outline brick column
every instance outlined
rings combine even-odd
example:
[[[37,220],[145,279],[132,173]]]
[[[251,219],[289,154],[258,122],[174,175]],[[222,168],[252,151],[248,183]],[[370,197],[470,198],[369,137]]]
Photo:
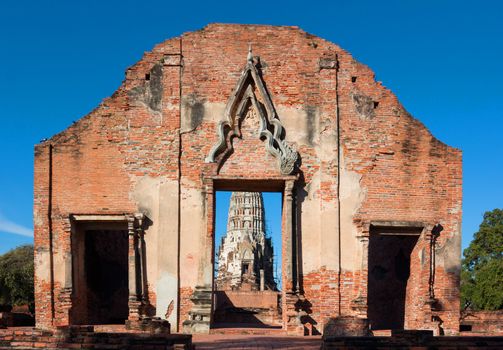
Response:
[[[64,270],[64,282],[61,290],[58,296],[58,305],[60,312],[56,314],[55,320],[55,324],[64,326],[72,324],[72,313],[71,311],[73,302],[72,298],[73,292],[72,260],[72,249],[71,245],[72,227],[69,216],[62,221],[63,232],[68,233],[68,239],[65,240],[65,251],[63,254]]]
[[[52,146],[48,143],[43,143],[35,146],[34,173],[34,216],[38,219],[34,221],[34,256],[35,254],[34,277],[35,311],[36,325],[38,328],[49,329],[53,326],[54,316],[54,295],[52,271],[53,267],[52,244],[51,220],[52,212]]]
[[[215,194],[212,180],[205,180],[204,183],[206,208],[207,225],[205,234],[203,238],[203,247],[206,247],[201,258],[198,279],[198,284],[211,289],[213,284],[213,268],[214,252],[213,241],[215,218]]]

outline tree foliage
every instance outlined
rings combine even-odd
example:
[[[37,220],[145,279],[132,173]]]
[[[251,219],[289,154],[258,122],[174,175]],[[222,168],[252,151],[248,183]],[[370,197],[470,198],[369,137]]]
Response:
[[[12,250],[0,256],[0,304],[13,305],[28,305],[33,309],[34,301],[34,250],[32,245],[23,245]]]
[[[469,247],[464,250],[464,258],[462,263],[461,286],[461,292],[462,304],[465,308],[469,307],[475,310],[496,310],[503,309],[503,209],[495,209],[484,214],[483,220]]]

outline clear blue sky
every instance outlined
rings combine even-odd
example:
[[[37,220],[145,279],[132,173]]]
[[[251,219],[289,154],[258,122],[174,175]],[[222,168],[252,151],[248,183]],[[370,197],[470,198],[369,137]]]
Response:
[[[502,176],[503,172],[502,142],[503,116],[503,1],[419,1],[331,1],[321,2],[269,1],[265,2],[235,1],[93,1],[46,1],[3,0],[0,5],[0,229],[0,253],[16,245],[31,241],[32,214],[33,146],[41,139],[52,136],[92,110],[104,98],[111,95],[124,79],[124,71],[157,43],[186,31],[196,30],[211,22],[295,25],[338,44],[374,70],[378,79],[395,93],[410,113],[424,123],[440,140],[464,151],[464,185],[463,246],[467,245],[481,220],[484,211],[503,206]]]

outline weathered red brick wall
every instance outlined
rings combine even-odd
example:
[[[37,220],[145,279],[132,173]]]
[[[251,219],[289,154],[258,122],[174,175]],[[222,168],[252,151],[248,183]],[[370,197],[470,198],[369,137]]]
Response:
[[[341,108],[341,138],[346,168],[361,174],[362,187],[367,188],[367,197],[354,217],[354,221],[390,220],[409,220],[433,223],[440,222],[444,228],[437,244],[437,255],[442,255],[437,265],[435,288],[436,295],[441,301],[443,311],[438,314],[444,322],[443,327],[455,333],[458,326],[459,309],[459,268],[462,185],[462,177],[461,154],[459,150],[453,149],[436,140],[420,122],[412,118],[398,102],[393,94],[378,83],[374,83],[374,74],[365,66],[358,64],[344,64],[351,59],[346,55],[340,55],[340,106],[348,106]],[[427,294],[427,261],[422,264],[413,259],[411,269],[419,269],[423,272],[420,291],[414,297],[416,321],[410,322],[411,327],[420,328],[427,320],[430,315],[420,316]],[[419,240],[416,250],[427,252],[427,242]]]
[[[462,332],[461,334],[470,336],[473,335],[503,336],[503,310],[498,311],[466,311],[462,313],[461,320],[461,324],[465,326],[471,326],[471,331]]]
[[[251,42],[254,55],[259,55],[262,77],[285,130],[286,140],[297,149],[301,157],[300,178],[296,185],[301,246],[301,286],[308,302],[310,322],[321,330],[327,317],[341,314],[362,316],[366,310],[353,308],[356,299],[366,299],[366,269],[361,267],[366,253],[359,238],[372,221],[413,221],[433,225],[439,222],[445,227],[438,241],[435,293],[443,308],[437,314],[447,332],[456,332],[458,327],[459,244],[461,219],[461,152],[437,141],[422,124],[409,115],[391,92],[375,81],[373,73],[337,46],[293,27],[210,25],[202,30],[186,34],[158,45],[127,71],[125,81],[115,94],[104,101],[98,108],[63,132],[36,147],[35,168],[35,220],[37,325],[47,327],[71,323],[65,265],[71,254],[71,214],[96,214],[145,212],[153,222],[145,234],[150,298],[159,315],[164,315],[170,300],[175,302],[181,325],[191,307],[190,292],[206,278],[201,271],[211,271],[204,259],[212,249],[204,238],[213,231],[203,180],[215,175],[234,179],[253,178],[267,180],[281,178],[275,158],[266,151],[264,143],[255,136],[256,121],[246,119],[242,126],[242,137],[233,139],[234,153],[220,166],[203,162],[218,139],[216,128],[245,64],[248,46]],[[414,258],[412,268],[421,271],[409,300],[412,310],[407,326],[414,328],[436,328],[424,303],[428,296],[428,261]],[[413,254],[428,256],[428,241],[422,236]],[[167,298],[165,289],[180,291]]]
[[[180,288],[180,313],[179,320],[178,329],[182,329],[182,325],[183,321],[189,319],[189,312],[191,309],[193,305],[192,301],[190,299],[191,295],[192,297],[193,289],[189,287],[184,287]]]
[[[179,334],[155,334],[143,332],[143,334],[139,334],[131,332],[126,332],[122,329],[118,330],[113,328],[109,330],[102,329],[96,332],[90,327],[62,327],[55,330],[39,330],[26,327],[16,327],[18,328],[0,329],[0,349],[102,349],[106,348],[119,349],[192,349],[192,336]]]
[[[145,74],[138,71],[150,71],[167,54],[173,51],[179,52],[179,41],[175,39],[163,44],[163,48],[154,53],[147,53],[142,61],[128,70],[124,84],[112,97],[105,100],[95,110],[61,133],[53,137],[49,141],[36,146],[34,215],[36,256],[36,304],[37,326],[48,327],[71,323],[67,308],[60,296],[65,273],[63,269],[64,261],[71,252],[70,243],[71,226],[69,214],[117,214],[138,212],[142,203],[135,203],[131,196],[131,192],[137,179],[146,176],[162,176],[166,178],[177,178],[177,162],[165,162],[165,159],[177,159],[179,151],[177,128],[179,115],[177,111],[167,110],[155,114],[141,101],[148,92],[138,93],[145,91]],[[178,91],[178,79],[171,79],[167,82],[162,81],[167,96],[162,100],[176,104],[180,96],[172,91]],[[50,216],[52,225],[48,224],[49,200],[51,204]],[[155,304],[155,293],[149,290],[150,298]],[[160,78],[168,79],[171,75],[158,73]],[[50,245],[50,226],[52,226],[52,249]]]

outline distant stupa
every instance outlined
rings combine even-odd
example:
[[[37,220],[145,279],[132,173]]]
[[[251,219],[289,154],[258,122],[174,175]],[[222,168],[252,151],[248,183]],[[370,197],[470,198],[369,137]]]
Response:
[[[265,229],[263,199],[261,192],[232,192],[228,216],[227,231],[222,240],[218,255],[218,268],[216,284],[218,290],[277,290],[273,272],[273,250],[271,239],[266,237]]]

